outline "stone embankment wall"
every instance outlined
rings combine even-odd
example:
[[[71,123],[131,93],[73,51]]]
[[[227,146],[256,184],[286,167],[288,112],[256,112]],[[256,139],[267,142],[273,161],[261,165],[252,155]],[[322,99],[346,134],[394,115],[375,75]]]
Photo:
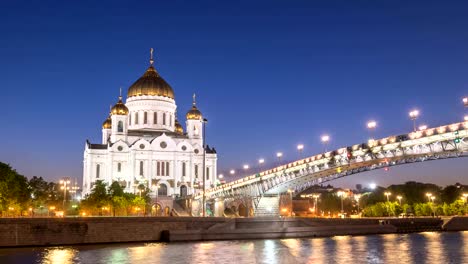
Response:
[[[381,219],[335,219],[313,218],[223,218],[171,217],[87,217],[85,218],[23,218],[19,219],[9,218],[0,219],[0,247],[33,246],[65,245],[82,244],[107,243],[161,241],[189,241],[212,240],[245,239],[288,238],[299,237],[312,237],[342,235],[361,235],[406,232],[435,231],[441,230],[443,220],[436,218]],[[453,226],[452,230],[468,230],[468,218],[465,220],[458,220],[450,225],[450,220],[446,225]]]
[[[160,217],[87,217],[85,218],[23,218],[19,219],[11,218],[6,218],[0,219],[0,247],[10,246],[37,246],[106,243],[131,242],[156,241],[160,240],[161,231],[166,230],[181,230],[206,229],[216,224],[226,221],[226,219],[220,218],[196,218],[182,217],[178,218]]]
[[[453,217],[449,220],[443,225],[443,229],[447,231],[464,231],[468,230],[468,217],[464,216],[466,217]]]

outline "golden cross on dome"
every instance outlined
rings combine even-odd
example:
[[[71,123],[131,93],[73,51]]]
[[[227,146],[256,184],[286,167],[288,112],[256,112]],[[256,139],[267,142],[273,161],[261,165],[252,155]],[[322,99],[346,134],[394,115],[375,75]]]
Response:
[[[119,100],[122,100],[122,87],[118,88],[120,89],[119,96]]]
[[[154,50],[152,47],[150,50],[150,62],[151,66],[152,66],[154,62],[153,58],[153,54]]]
[[[195,107],[196,103],[196,95],[194,92],[193,97],[193,104]]]

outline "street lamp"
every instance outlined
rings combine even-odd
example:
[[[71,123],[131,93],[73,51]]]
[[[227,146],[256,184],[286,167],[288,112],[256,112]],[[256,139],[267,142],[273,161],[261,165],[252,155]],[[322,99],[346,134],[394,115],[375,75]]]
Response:
[[[357,207],[357,212],[359,215],[360,208],[359,199],[360,201],[361,195],[362,194],[358,194],[354,195],[354,197],[355,201],[356,199]]]
[[[206,123],[209,121],[205,118],[202,119],[203,129],[203,143],[202,141],[203,149],[203,165],[202,163],[203,169],[203,213],[203,217],[207,216],[206,215],[206,171],[206,129],[205,131]]]
[[[377,186],[375,183],[370,183],[369,185],[370,189],[375,190]]]
[[[63,207],[64,212],[65,210],[66,198],[66,194],[67,190],[70,190],[69,184],[70,186],[70,182],[69,178],[65,178],[59,181],[59,182],[61,186],[61,188],[64,192]]]
[[[281,165],[281,158],[283,155],[283,153],[281,152],[277,152],[276,155],[278,159],[279,165]]]
[[[465,203],[468,201],[468,193],[463,193],[462,196]]]
[[[293,194],[294,190],[288,189],[287,193],[288,192],[289,193],[291,205],[290,210],[290,217],[292,217],[293,207],[292,192]]]
[[[249,168],[249,166],[250,165],[247,164],[243,165],[243,169],[246,170],[250,169]]]
[[[431,196],[430,198],[431,202],[435,202],[434,201],[436,197],[435,196]]]
[[[345,192],[343,191],[338,191],[337,194],[341,199],[341,213],[342,217],[344,216],[343,213],[344,213],[343,204],[343,199],[345,195]]]
[[[396,197],[399,201],[400,207],[401,205],[402,196],[399,195]]]
[[[235,173],[235,170],[232,169],[228,172],[232,175],[236,174]]]
[[[409,116],[412,121],[413,121],[413,126],[415,132],[416,130],[416,119],[417,119],[419,115],[419,111],[417,110],[413,110],[409,112]]]
[[[327,147],[329,140],[330,142],[330,138],[329,136],[325,134],[326,135],[322,135],[321,138],[322,143],[324,144],[325,152],[327,152]]]
[[[311,197],[315,198],[315,205],[314,203],[315,207],[314,205],[315,209],[315,216],[317,216],[318,206],[318,199],[320,196],[320,194],[315,194]]]
[[[468,97],[464,97],[462,100],[465,107],[468,107]]]
[[[433,195],[430,193],[426,193],[426,195],[428,198],[428,202],[430,202],[431,198],[429,198]]]
[[[262,158],[260,158],[258,161],[259,165],[259,168],[260,172],[262,168],[262,164],[264,164],[265,160]]]
[[[387,198],[387,202],[389,202],[389,197],[391,194],[391,192],[384,192],[384,194]]]
[[[372,132],[376,129],[377,123],[376,121],[372,120],[373,121],[369,121],[367,124],[367,126],[370,131],[370,138],[372,141],[373,137]]]
[[[464,117],[464,121],[467,121],[468,123],[468,115],[465,115]]]
[[[297,149],[299,153],[299,158],[302,158],[302,152],[304,148],[304,145],[302,144],[298,144],[297,147]]]

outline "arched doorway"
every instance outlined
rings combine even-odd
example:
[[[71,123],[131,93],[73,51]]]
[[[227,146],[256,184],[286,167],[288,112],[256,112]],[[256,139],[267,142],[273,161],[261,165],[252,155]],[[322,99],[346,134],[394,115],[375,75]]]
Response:
[[[180,188],[180,193],[181,197],[183,197],[187,196],[187,187],[185,185],[181,185]]]
[[[167,196],[167,185],[162,183],[159,185],[158,192],[158,196]]]
[[[239,216],[246,217],[248,217],[248,212],[247,208],[244,204],[240,204],[238,208],[238,212]]]
[[[170,214],[170,209],[167,205],[164,209],[164,216],[169,216]]]
[[[161,216],[162,212],[162,208],[160,204],[154,204],[152,207],[152,215],[155,216]]]

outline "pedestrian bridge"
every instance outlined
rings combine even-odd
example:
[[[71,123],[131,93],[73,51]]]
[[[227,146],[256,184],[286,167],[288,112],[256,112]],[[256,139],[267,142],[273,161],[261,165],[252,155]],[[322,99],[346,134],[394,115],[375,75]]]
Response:
[[[346,147],[298,160],[245,177],[213,188],[207,189],[205,193],[207,201],[215,201],[215,215],[223,214],[220,211],[227,207],[225,203],[231,201],[237,201],[247,207],[252,208],[252,212],[257,215],[264,211],[265,200],[291,190],[296,194],[314,185],[359,173],[372,170],[418,162],[442,159],[464,157],[468,156],[468,122],[457,123],[416,131],[401,135],[388,137]],[[194,198],[194,204],[200,208],[203,192],[199,192]]]

